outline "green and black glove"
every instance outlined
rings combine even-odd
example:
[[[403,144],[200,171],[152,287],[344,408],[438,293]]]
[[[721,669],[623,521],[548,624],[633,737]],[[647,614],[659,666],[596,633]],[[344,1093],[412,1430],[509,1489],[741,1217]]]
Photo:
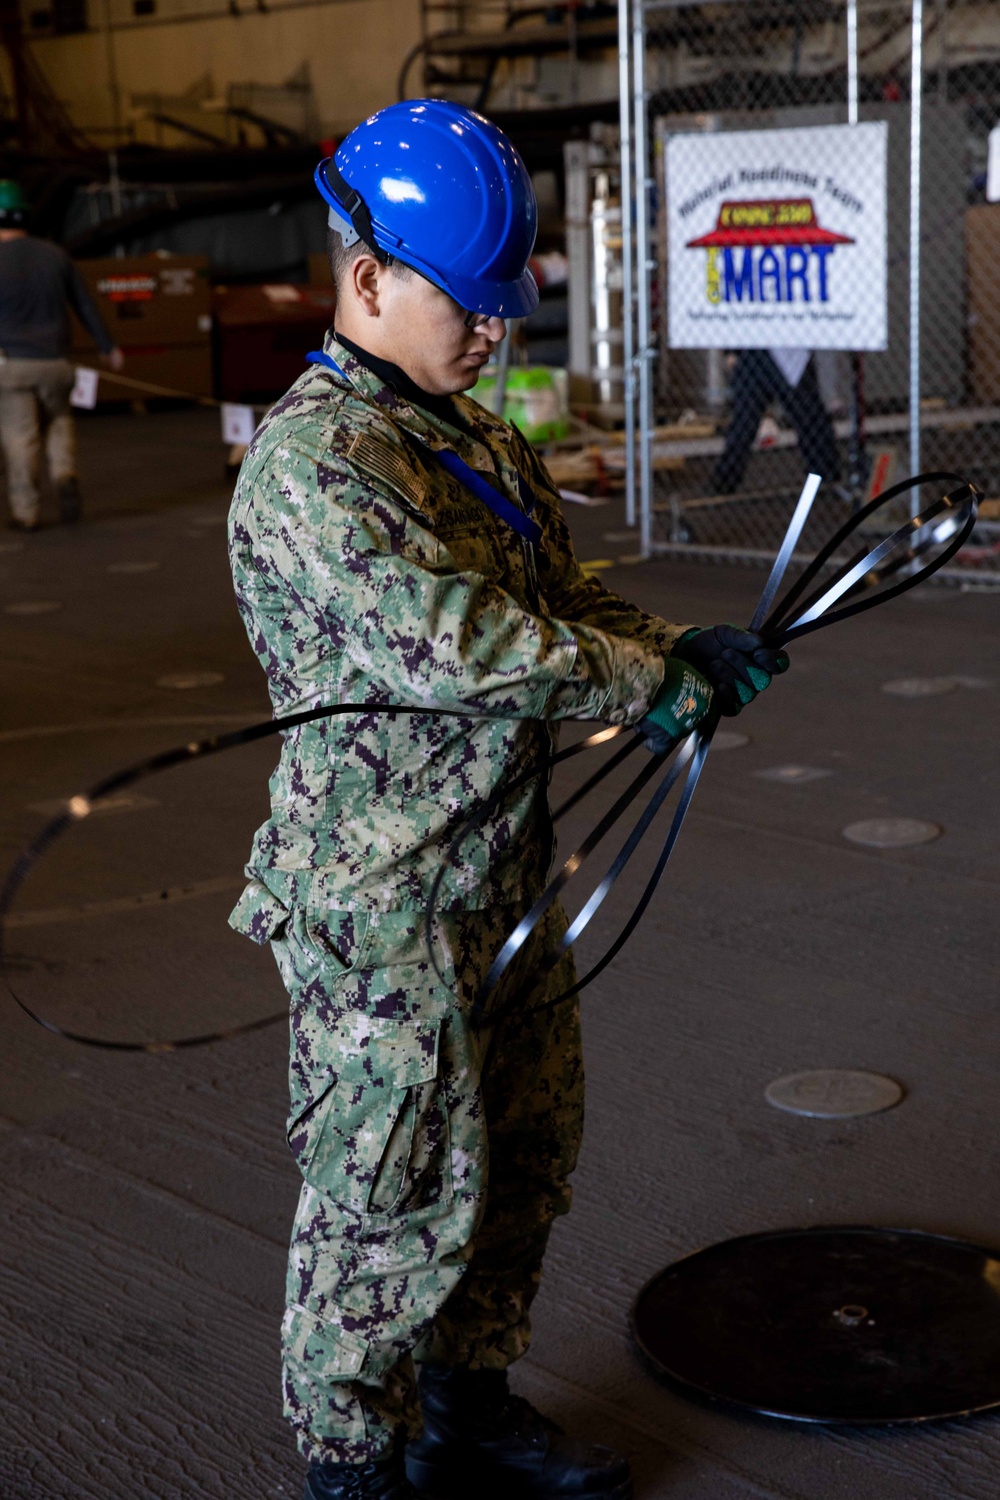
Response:
[[[694,667],[709,683],[714,691],[716,707],[723,716],[734,717],[770,684],[772,676],[788,670],[789,658],[785,653],[767,647],[757,633],[724,623],[709,629],[688,631],[675,645],[670,656]]]
[[[671,655],[666,658],[664,681],[647,714],[639,723],[637,728],[650,752],[659,755],[666,754],[704,719],[711,709],[713,693],[710,683],[700,671]]]

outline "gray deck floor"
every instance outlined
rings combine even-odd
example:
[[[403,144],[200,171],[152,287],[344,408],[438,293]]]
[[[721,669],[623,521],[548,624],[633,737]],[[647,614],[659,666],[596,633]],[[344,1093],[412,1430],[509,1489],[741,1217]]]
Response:
[[[949,1231],[1000,1245],[997,800],[1000,687],[998,600],[931,589],[801,645],[791,674],[739,721],[751,744],[713,753],[671,874],[631,945],[585,997],[590,1113],[573,1214],[558,1225],[520,1387],[558,1417],[631,1452],[643,1500],[730,1500],[757,1495],[796,1500],[995,1500],[1000,1488],[1000,1416],[907,1431],[825,1431],[742,1418],[688,1404],[651,1380],[631,1352],[626,1321],[634,1291],[666,1261],[726,1236],[793,1224],[871,1222]],[[5,1500],[177,1500],[297,1496],[302,1472],[279,1413],[277,1340],[285,1241],[298,1183],[283,1143],[285,1090],[282,1028],[190,1054],[133,1057],[83,1050],[46,1036],[5,1002],[0,1009],[0,1495]],[[266,717],[267,697],[232,601],[225,555],[221,447],[211,415],[100,416],[83,424],[88,523],[23,540],[0,534],[0,851],[4,864],[41,823],[34,805],[71,793],[106,771],[223,723]],[[150,802],[86,823],[26,888],[12,944],[23,994],[70,1023],[137,1035],[280,1011],[284,998],[271,961],[224,928],[274,751],[267,745],[144,785]],[[609,569],[605,581],[668,617],[699,622],[749,617],[762,574],[657,564]],[[764,1085],[783,1072],[821,1066],[875,1068],[906,1085],[905,1103],[884,1115],[831,1124],[784,1115],[763,1102]],[[946,830],[938,842],[890,854],[860,849],[842,839],[845,823],[884,814],[933,819]],[[629,551],[601,537],[622,525],[616,505],[571,513],[584,559]],[[994,682],[916,701],[883,694],[887,678],[953,673]],[[830,769],[828,778],[790,787],[754,774],[792,761]],[[223,682],[185,692],[156,686],[159,675],[181,671],[220,672]],[[617,929],[610,911],[583,946],[585,960]],[[8,614],[6,604],[57,602],[50,613]],[[131,899],[166,887],[178,897],[151,907]],[[107,570],[142,561],[159,565],[146,573]]]

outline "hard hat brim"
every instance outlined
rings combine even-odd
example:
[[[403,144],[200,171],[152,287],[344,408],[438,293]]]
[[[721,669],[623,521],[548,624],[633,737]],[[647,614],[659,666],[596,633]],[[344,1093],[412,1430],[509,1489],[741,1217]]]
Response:
[[[538,287],[530,268],[526,267],[521,276],[514,281],[491,283],[451,276],[447,280],[410,260],[405,255],[398,257],[422,272],[449,294],[465,311],[506,319],[525,317],[536,310],[540,299]]]

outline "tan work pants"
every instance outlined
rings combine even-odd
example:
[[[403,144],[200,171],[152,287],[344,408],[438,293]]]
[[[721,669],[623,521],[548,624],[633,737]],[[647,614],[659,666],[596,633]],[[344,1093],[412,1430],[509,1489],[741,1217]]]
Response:
[[[48,467],[53,484],[58,485],[76,474],[75,431],[69,397],[74,383],[74,368],[67,359],[0,359],[0,446],[5,460],[9,508],[16,519],[30,524],[37,521],[40,506],[39,477],[43,430]]]

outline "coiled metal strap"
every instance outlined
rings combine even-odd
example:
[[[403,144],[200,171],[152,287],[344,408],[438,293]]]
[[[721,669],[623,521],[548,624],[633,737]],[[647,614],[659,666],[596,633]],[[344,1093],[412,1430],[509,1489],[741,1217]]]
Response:
[[[826,543],[766,619],[762,619],[776,593],[818,489],[817,476],[809,475],[750,627],[759,630],[767,647],[781,647],[798,637],[882,604],[919,584],[949,561],[971,534],[978,513],[979,493],[973,484],[953,473],[936,471],[904,481],[859,510]],[[614,887],[676,781],[686,760],[690,763],[680,799],[657,863],[635,910],[607,952],[580,981],[537,1008],[544,1010],[556,1007],[588,985],[612,961],[636,927],[662,877],[687,815],[718,720],[689,736],[615,860],[558,945],[533,973],[543,976],[576,941]],[[604,835],[651,778],[647,769],[636,778],[603,821],[570,857],[497,954],[473,1008],[474,1021],[498,1025],[517,1000],[492,1013],[489,1006],[508,968],[551,904],[578,871]],[[819,586],[801,603],[802,592],[826,569],[841,546],[881,507],[924,483],[954,481],[957,487],[872,547],[864,549],[837,568],[833,578]],[[468,823],[459,833],[445,859],[451,861],[464,840]],[[941,545],[940,555],[918,567],[921,554]],[[836,611],[833,606],[841,599],[851,600]],[[428,913],[428,934],[432,927],[433,911]],[[668,757],[656,757],[655,770]]]
[[[817,485],[806,484],[753,621],[769,646],[781,646],[803,634],[871,608],[916,586],[949,561],[973,532],[980,495],[974,485],[956,475],[937,471],[902,482],[851,517],[819,552],[761,626],[757,617],[770,605],[807,516]],[[285,1011],[242,1025],[181,1038],[140,1043],[102,1038],[62,1027],[35,1012],[13,989],[6,953],[6,923],[17,894],[31,870],[65,832],[87,817],[101,800],[155,774],[320,720],[349,714],[434,715],[469,720],[474,713],[417,706],[361,703],[320,706],[170,749],[110,775],[69,801],[65,810],[50,821],[13,864],[0,891],[0,972],[14,1001],[29,1018],[52,1034],[84,1045],[116,1051],[155,1053],[189,1048],[238,1037],[288,1019]],[[659,859],[637,905],[618,937],[597,964],[576,985],[539,1008],[549,1009],[586,987],[617,955],[645,912],[672,853],[695,791],[715,728],[714,724],[686,739],[612,864],[545,965],[550,968],[579,937],[614,886],[686,767],[688,773]],[[501,948],[474,1007],[477,1020],[486,1016],[490,999],[510,963],[547,909],[669,758],[653,756],[570,859]],[[841,546],[882,505],[924,483],[953,481],[959,486],[875,546],[852,557],[802,602],[802,595],[828,566]],[[497,790],[467,820],[450,846],[434,883],[427,909],[427,930],[432,961],[438,966],[430,939],[441,883],[464,842],[507,799],[528,782],[569,759],[613,740],[624,732],[616,727],[603,729],[561,751]],[[552,815],[560,819],[619,767],[642,741],[633,736]],[[943,550],[930,561],[918,566],[921,555],[940,545]],[[492,1026],[507,1012],[487,1016]]]

